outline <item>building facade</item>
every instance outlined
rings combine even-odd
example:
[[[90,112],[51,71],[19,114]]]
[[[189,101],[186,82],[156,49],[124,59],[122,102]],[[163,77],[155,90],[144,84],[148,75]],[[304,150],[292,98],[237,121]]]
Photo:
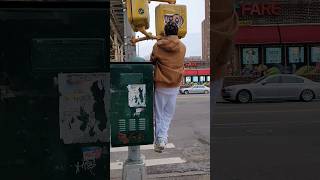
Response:
[[[320,72],[320,2],[313,0],[275,0],[271,1],[251,0],[237,0],[235,7],[239,16],[240,26],[235,38],[235,48],[234,55],[227,68],[227,73],[230,75],[253,76],[259,76],[270,73],[295,73],[301,75],[316,73]]]
[[[184,76],[183,83],[186,84],[193,83],[202,84],[210,81],[210,66],[209,61],[207,61],[203,60],[200,56],[193,56],[189,57],[186,57],[184,63],[185,70],[184,71]]]
[[[202,59],[209,62],[210,60],[210,0],[205,0],[205,18],[202,22]]]

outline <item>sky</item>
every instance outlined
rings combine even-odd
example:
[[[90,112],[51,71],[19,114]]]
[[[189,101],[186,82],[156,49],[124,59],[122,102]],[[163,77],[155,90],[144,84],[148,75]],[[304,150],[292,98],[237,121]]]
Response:
[[[181,40],[187,46],[186,56],[202,56],[202,48],[201,24],[205,17],[205,0],[177,0],[177,4],[182,4],[187,5],[187,33],[186,37]],[[156,41],[154,40],[147,40],[149,41],[144,41],[137,43],[137,55],[146,59],[149,59],[150,55],[152,51],[152,48]],[[151,2],[149,6],[150,16],[150,28],[146,31],[151,32],[155,35],[156,34],[155,29],[155,7],[161,3],[157,2]],[[136,33],[136,36],[142,37],[144,35],[140,33]]]

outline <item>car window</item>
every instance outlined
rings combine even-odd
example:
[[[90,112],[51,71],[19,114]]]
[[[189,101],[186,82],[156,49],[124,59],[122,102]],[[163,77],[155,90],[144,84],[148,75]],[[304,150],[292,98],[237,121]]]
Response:
[[[282,79],[282,83],[302,83],[305,81],[301,78],[289,76],[283,76]]]
[[[274,77],[271,77],[267,79],[266,80],[267,83],[280,83],[280,77],[278,76]]]

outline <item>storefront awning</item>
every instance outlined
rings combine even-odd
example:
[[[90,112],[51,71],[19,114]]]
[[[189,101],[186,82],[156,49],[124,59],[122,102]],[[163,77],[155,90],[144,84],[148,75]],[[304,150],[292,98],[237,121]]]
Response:
[[[284,43],[320,43],[320,25],[303,25],[299,26],[282,26],[280,27],[281,37],[281,41]]]
[[[184,75],[187,76],[203,76],[201,75],[205,76],[209,76],[210,74],[210,68],[206,68],[208,69],[185,69],[184,71]]]
[[[242,26],[244,27],[239,27],[239,29],[236,35],[235,39],[235,43],[238,44],[269,44],[278,43],[280,42],[279,33],[278,27],[272,26]]]
[[[288,43],[286,44],[293,43],[320,43],[320,25],[295,25],[293,26],[289,25],[284,26],[244,26],[240,27],[236,35],[235,39],[235,43],[240,45],[241,44],[269,44]]]

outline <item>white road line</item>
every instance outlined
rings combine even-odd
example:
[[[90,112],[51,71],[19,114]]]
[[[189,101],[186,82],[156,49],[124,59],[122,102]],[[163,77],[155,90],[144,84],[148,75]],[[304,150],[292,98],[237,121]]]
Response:
[[[115,148],[111,148],[110,152],[124,152],[128,151],[128,147],[119,147]],[[142,145],[141,147],[140,145],[140,150],[152,150],[154,149],[154,145]],[[175,148],[175,145],[171,143],[169,143],[166,145],[166,149],[170,149]]]
[[[248,114],[265,113],[289,113],[306,112],[315,112],[319,111],[318,107],[317,109],[292,109],[276,110],[269,110],[253,111],[237,111],[221,112],[213,112],[213,115],[219,115],[226,114],[230,115],[241,114]]]
[[[174,157],[172,158],[167,158],[157,159],[153,159],[145,160],[146,167],[147,166],[154,166],[158,165],[175,164],[179,164],[187,162],[179,157]],[[110,163],[110,170],[118,170],[122,169],[123,165],[123,162],[112,162],[114,163]]]

